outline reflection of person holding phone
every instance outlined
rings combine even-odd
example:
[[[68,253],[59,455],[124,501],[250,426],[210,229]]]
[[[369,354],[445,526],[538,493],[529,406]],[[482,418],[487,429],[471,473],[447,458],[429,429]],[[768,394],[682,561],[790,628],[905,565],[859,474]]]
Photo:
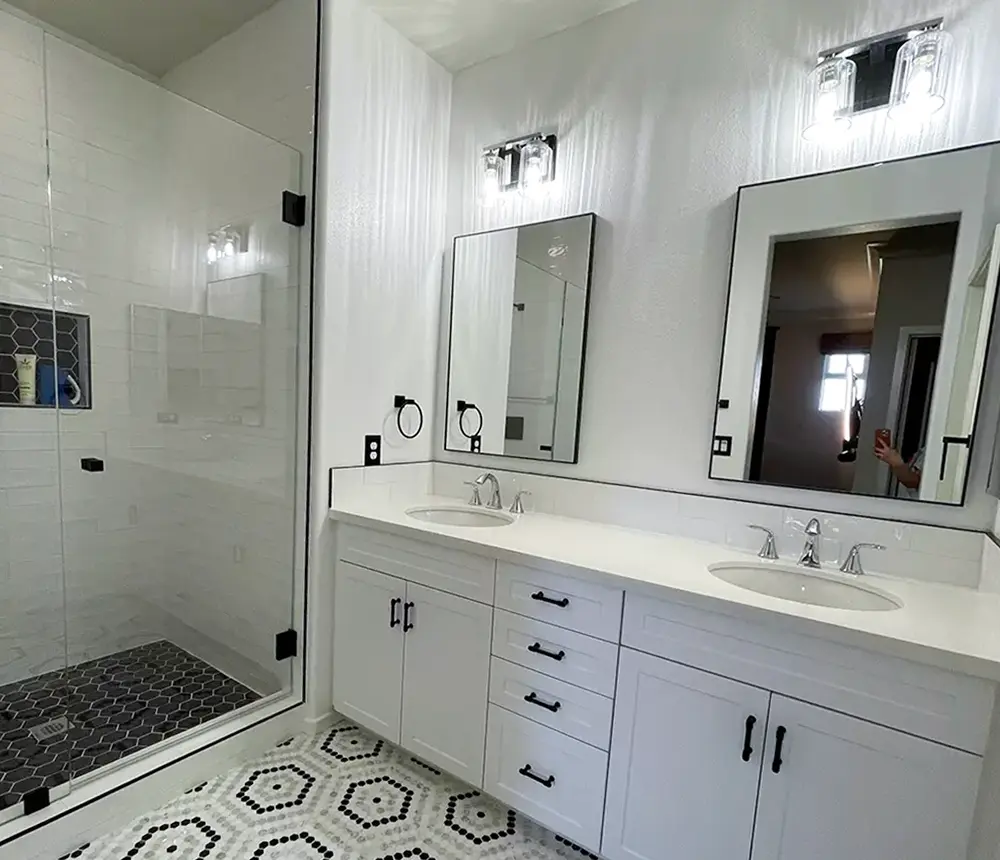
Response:
[[[908,495],[915,496],[919,489],[924,458],[924,448],[920,448],[909,462],[904,461],[899,451],[891,446],[891,441],[887,432],[876,432],[875,456],[880,460],[888,465],[894,477],[909,491]]]

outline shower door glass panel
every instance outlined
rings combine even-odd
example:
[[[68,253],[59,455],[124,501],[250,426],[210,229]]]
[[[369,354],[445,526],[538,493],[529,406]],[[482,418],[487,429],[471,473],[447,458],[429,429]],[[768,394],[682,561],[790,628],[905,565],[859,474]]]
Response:
[[[43,38],[41,29],[0,11],[0,825],[69,791],[70,769],[67,722],[65,599],[60,511],[57,407],[51,398],[59,328],[76,325],[72,318],[54,315],[49,257],[50,235],[45,137]]]
[[[298,287],[298,231],[282,222],[282,193],[298,190],[300,154],[59,39],[46,37],[55,309],[88,319],[87,378],[73,379],[87,392],[87,408],[61,401],[58,439],[64,463],[62,489],[74,778],[83,778],[164,740],[291,689],[291,662],[275,660],[275,635],[291,627],[295,541]]]

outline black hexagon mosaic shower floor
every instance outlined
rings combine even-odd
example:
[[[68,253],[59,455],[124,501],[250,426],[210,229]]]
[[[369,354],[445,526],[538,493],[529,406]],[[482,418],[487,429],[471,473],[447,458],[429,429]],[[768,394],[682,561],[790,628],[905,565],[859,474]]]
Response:
[[[166,640],[134,648],[100,659],[0,687],[0,811],[21,802],[25,794],[37,789],[54,787],[205,722],[231,712],[261,698],[258,694]]]
[[[60,860],[371,860],[598,860],[592,853],[541,828],[518,813],[344,720],[318,737],[299,736],[282,743],[256,761],[197,786],[164,807],[139,818],[125,828],[68,853]]]

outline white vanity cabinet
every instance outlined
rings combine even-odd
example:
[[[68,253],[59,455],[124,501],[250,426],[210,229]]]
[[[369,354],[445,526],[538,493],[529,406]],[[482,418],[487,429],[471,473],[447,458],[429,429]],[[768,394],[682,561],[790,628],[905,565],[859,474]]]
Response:
[[[774,695],[771,703],[753,846],[752,860],[824,860],[905,858],[909,860],[934,860],[966,858],[982,763],[977,756],[801,702]],[[783,738],[779,755],[776,740],[780,733]]]
[[[492,607],[340,560],[334,589],[333,704],[340,713],[448,772],[476,786],[482,786],[492,623]]]
[[[602,853],[612,860],[662,860],[669,845],[669,856],[682,860],[690,858],[747,858],[752,835],[770,694],[763,690],[651,656],[622,649],[612,744]]]

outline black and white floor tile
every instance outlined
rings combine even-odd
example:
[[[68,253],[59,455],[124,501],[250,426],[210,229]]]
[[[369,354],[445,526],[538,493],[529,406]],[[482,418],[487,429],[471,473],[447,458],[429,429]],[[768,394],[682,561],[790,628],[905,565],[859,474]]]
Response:
[[[233,711],[259,699],[259,695],[171,642],[163,640],[0,687],[0,810],[19,804],[26,794],[39,788],[52,788],[200,724]]]
[[[298,737],[283,744],[259,760],[195,788],[158,811],[139,818],[128,827],[74,851],[61,860],[307,860],[555,860],[561,858],[596,860],[590,853],[550,833],[520,815],[345,721],[317,738]]]

